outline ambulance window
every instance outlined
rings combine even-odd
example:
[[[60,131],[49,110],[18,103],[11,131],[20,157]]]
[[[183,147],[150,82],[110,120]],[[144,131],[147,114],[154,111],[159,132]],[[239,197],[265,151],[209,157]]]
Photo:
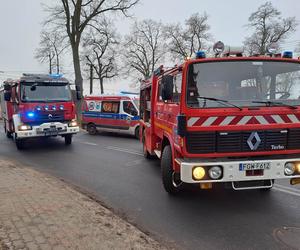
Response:
[[[119,110],[120,102],[112,101],[103,101],[102,104],[101,111],[104,113],[119,113]]]
[[[123,108],[124,112],[133,116],[139,115],[138,114],[138,113],[136,109],[131,101],[123,101]]]

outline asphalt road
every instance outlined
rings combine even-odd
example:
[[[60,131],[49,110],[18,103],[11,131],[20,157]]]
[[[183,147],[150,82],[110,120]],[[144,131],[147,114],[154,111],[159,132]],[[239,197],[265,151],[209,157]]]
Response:
[[[271,192],[214,190],[208,191],[189,190],[176,197],[169,196],[164,190],[161,183],[159,161],[155,160],[150,161],[143,158],[140,143],[132,137],[105,133],[95,136],[91,136],[83,132],[74,137],[73,145],[67,148],[61,138],[55,138],[44,141],[36,140],[29,143],[24,151],[17,151],[13,142],[5,137],[1,125],[0,141],[0,157],[13,159],[42,171],[44,171],[70,182],[91,193],[123,215],[141,228],[152,233],[155,237],[171,244],[179,249],[300,249],[300,186],[291,186],[285,181],[278,182]]]

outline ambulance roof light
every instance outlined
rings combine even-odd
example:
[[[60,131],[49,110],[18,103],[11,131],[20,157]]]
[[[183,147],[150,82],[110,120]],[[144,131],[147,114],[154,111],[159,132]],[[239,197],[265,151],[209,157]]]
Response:
[[[49,74],[49,77],[54,79],[58,79],[63,77],[63,74],[60,74],[57,73],[53,74]]]

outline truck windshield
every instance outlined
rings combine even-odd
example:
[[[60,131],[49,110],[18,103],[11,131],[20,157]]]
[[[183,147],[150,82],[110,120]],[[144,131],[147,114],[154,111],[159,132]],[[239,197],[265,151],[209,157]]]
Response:
[[[71,99],[71,92],[68,83],[62,83],[42,82],[24,82],[26,83],[21,83],[21,100],[24,102],[43,102],[64,101],[70,101]]]
[[[217,62],[195,63],[190,65],[188,69],[187,96],[187,106],[197,108],[204,108],[225,107],[222,103],[210,99],[215,98],[225,100],[239,107],[252,106],[275,106],[300,105],[300,64],[287,62],[265,61],[224,61],[222,62]]]

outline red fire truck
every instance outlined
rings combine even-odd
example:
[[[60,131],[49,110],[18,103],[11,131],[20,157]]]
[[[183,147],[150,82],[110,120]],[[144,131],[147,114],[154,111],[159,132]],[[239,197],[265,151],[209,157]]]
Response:
[[[300,182],[300,61],[292,58],[292,53],[288,52],[278,55],[243,57],[241,51],[225,52],[221,43],[215,47],[216,57],[207,59],[203,51],[196,53],[196,58],[187,60],[182,64],[166,70],[162,66],[153,73],[152,77],[142,83],[140,95],[140,136],[145,157],[149,158],[155,155],[160,158],[163,185],[166,191],[172,194],[179,192],[185,184],[194,184],[206,189],[220,185],[228,186],[236,190],[253,189],[269,190],[276,179],[289,179],[292,185]]]
[[[25,140],[29,138],[37,137],[62,136],[65,140],[65,144],[68,145],[72,143],[72,135],[80,131],[76,121],[76,110],[72,98],[68,80],[59,75],[24,74],[19,80],[13,80],[5,81],[3,85],[0,89],[1,115],[4,122],[4,129],[8,138],[13,138],[18,149],[23,149]]]

